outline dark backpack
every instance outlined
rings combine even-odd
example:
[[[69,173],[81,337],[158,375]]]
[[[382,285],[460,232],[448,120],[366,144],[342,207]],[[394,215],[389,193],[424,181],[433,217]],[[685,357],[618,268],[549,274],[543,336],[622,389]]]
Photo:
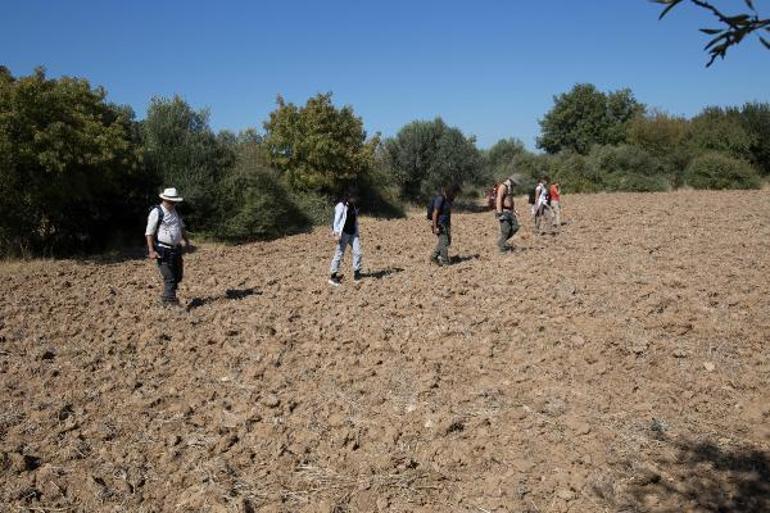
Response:
[[[531,188],[528,194],[528,202],[530,205],[534,205],[536,201],[536,197],[537,193],[536,188]]]
[[[159,229],[161,225],[165,220],[165,214],[162,208],[158,203],[149,209],[149,213],[152,213],[153,209],[158,211],[158,222],[153,233],[153,238],[156,245],[158,241],[157,235],[158,236]]]

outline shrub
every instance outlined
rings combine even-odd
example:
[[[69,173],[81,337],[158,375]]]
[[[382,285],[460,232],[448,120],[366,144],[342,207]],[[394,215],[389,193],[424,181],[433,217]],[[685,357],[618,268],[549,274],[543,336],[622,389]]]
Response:
[[[229,242],[245,242],[251,240],[270,239],[307,230],[312,224],[311,217],[295,204],[283,183],[278,172],[269,168],[261,160],[256,149],[243,150],[235,166],[226,174],[219,191],[218,217],[220,221],[214,237]]]
[[[316,192],[305,190],[295,190],[290,195],[292,201],[302,214],[309,219],[310,224],[317,226],[331,226],[334,208],[334,204],[335,198]]]
[[[400,218],[405,216],[404,206],[399,199],[399,186],[393,182],[393,177],[383,158],[378,158],[374,167],[360,177],[358,182],[359,202],[362,212],[376,217],[393,218]]]
[[[754,189],[761,187],[761,180],[756,170],[747,162],[719,152],[709,152],[695,158],[687,168],[684,177],[687,184],[697,189]]]
[[[551,177],[560,184],[561,191],[567,193],[586,193],[599,192],[601,184],[591,179],[588,173],[587,162],[587,158],[577,153],[569,152],[563,152],[553,157],[551,161]]]
[[[619,146],[597,146],[592,149],[587,161],[587,175],[591,181],[603,190],[613,191],[642,192],[664,191],[670,189],[670,184],[661,161],[639,147],[624,145]]]

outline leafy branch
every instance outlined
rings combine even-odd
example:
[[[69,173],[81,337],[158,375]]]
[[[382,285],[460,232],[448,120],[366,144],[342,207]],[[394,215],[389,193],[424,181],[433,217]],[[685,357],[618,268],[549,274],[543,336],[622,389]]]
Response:
[[[736,15],[727,15],[710,2],[702,0],[688,0],[693,4],[712,13],[717,20],[723,25],[719,28],[700,28],[701,32],[713,37],[706,45],[704,49],[708,51],[711,57],[706,66],[710,67],[718,57],[724,59],[726,53],[729,48],[740,43],[746,36],[757,31],[770,33],[770,18],[761,18],[755,8],[753,0],[743,0],[750,12]],[[650,0],[654,3],[665,5],[658,19],[663,19],[671,10],[686,0]],[[758,35],[760,42],[766,49],[770,50],[770,35]]]

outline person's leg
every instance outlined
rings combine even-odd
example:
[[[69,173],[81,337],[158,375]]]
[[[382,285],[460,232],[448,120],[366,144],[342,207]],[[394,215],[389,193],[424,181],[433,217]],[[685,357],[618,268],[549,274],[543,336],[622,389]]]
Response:
[[[511,229],[511,219],[506,216],[503,220],[499,221],[500,229],[500,235],[498,241],[498,247],[501,252],[509,251],[510,247],[507,241],[512,236]]]
[[[176,302],[176,273],[173,265],[168,259],[158,260],[158,265],[164,284],[164,289],[160,299],[164,302]]]
[[[330,267],[330,273],[332,276],[336,275],[339,271],[340,265],[342,260],[344,256],[345,250],[348,243],[348,234],[342,233],[340,239],[335,247],[335,251]]]
[[[508,237],[509,240],[518,232],[520,227],[517,219],[516,216],[512,215],[510,219],[510,233]],[[510,248],[511,247],[510,242],[508,244]]]
[[[449,226],[441,226],[440,229],[438,247],[439,245],[439,261],[444,264],[449,264],[449,257],[448,250],[451,243],[451,230]]]
[[[351,238],[350,244],[351,243],[353,258],[353,266],[354,274],[360,273],[362,266],[362,247],[359,235],[356,235]]]
[[[177,286],[183,280],[184,274],[184,266],[182,254],[180,253],[177,257],[175,263],[175,274]]]
[[[431,254],[430,260],[433,262],[437,262],[439,257],[441,253],[441,238],[440,234],[441,233],[437,234],[437,243],[432,253]]]
[[[560,230],[561,226],[561,224],[560,205],[558,201],[552,203],[552,210],[554,218],[555,219],[553,219],[556,230]]]
[[[536,230],[538,234],[544,234],[544,223],[546,212],[545,206],[540,206],[537,213],[536,220]]]

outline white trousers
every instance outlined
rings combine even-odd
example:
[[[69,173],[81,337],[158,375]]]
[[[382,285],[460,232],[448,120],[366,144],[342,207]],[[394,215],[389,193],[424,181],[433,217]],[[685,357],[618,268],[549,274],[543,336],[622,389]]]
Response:
[[[353,271],[360,271],[362,264],[362,252],[360,238],[358,234],[353,235],[347,234],[343,232],[339,241],[335,248],[335,252],[331,264],[330,273],[338,273],[347,245],[352,246],[353,260]]]

